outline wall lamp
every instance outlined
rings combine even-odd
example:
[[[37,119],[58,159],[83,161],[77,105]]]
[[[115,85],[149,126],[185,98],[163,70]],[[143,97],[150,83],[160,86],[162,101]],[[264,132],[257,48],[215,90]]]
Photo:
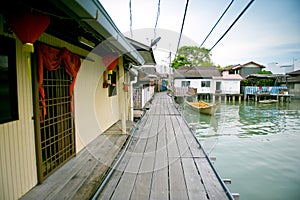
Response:
[[[95,43],[92,42],[81,36],[80,37],[79,35],[78,40],[80,43],[85,45],[91,48],[94,48],[95,47]]]

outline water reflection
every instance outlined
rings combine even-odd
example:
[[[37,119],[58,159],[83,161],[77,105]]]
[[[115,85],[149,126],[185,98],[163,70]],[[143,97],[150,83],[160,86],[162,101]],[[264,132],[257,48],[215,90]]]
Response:
[[[294,100],[290,103],[262,104],[255,102],[233,102],[221,103],[219,108],[214,116],[209,116],[203,115],[183,109],[182,112],[188,123],[192,126],[208,155],[212,155],[218,157],[214,163],[221,176],[232,179],[232,184],[228,186],[231,192],[237,192],[241,195],[240,200],[257,199],[283,199],[296,200],[300,199],[300,175],[299,171],[300,161],[299,147],[300,141],[300,101]]]
[[[219,107],[214,116],[203,115],[182,107],[182,113],[199,138],[202,139],[210,137],[215,137],[221,135],[235,135],[239,137],[245,137],[253,135],[260,135],[275,134],[285,132],[288,124],[287,119],[289,119],[289,123],[294,118],[299,119],[299,105],[296,103],[291,103],[283,102],[271,104],[264,104],[252,101],[248,102],[222,102]]]

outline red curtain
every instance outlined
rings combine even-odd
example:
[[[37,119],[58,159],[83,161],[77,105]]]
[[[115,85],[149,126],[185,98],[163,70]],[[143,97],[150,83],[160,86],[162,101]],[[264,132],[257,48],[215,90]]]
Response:
[[[73,99],[72,100],[73,94],[73,90],[75,83],[77,74],[80,68],[81,62],[80,58],[79,56],[68,51],[67,48],[59,49],[54,48],[47,45],[42,44],[38,44],[38,79],[40,98],[43,108],[43,113],[42,117],[46,115],[46,111],[45,92],[43,86],[42,87],[43,81],[43,73],[44,67],[49,70],[51,71],[56,70],[61,66],[62,62],[63,62],[66,71],[72,78],[72,82],[70,85],[69,89],[69,93],[71,100],[71,112],[73,112],[73,103],[72,105]]]

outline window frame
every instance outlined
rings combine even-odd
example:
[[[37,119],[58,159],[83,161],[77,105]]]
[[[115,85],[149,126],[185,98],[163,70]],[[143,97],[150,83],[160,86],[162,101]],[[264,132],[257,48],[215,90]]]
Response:
[[[109,79],[111,80],[111,84],[109,85],[108,92],[108,96],[111,97],[116,96],[117,94],[117,72],[113,71],[112,74],[109,75]]]
[[[13,38],[7,37],[0,35],[0,56],[6,56],[8,61],[7,68],[7,73],[8,79],[6,82],[4,79],[0,80],[0,91],[2,90],[3,91],[7,90],[9,91],[3,94],[0,93],[2,99],[3,97],[8,99],[7,101],[7,99],[2,102],[1,101],[0,110],[1,114],[5,113],[5,111],[9,111],[8,112],[2,116],[0,114],[0,124],[1,124],[13,121],[19,120],[18,105],[17,79],[16,58],[16,40]],[[5,69],[1,71],[3,77],[2,78],[5,76],[4,73]],[[7,107],[7,106],[10,108],[3,109],[3,107]]]
[[[201,87],[204,88],[204,87],[207,88],[211,87],[210,84],[211,86],[211,81],[201,81]]]
[[[190,87],[191,81],[182,81],[181,83],[181,87]]]

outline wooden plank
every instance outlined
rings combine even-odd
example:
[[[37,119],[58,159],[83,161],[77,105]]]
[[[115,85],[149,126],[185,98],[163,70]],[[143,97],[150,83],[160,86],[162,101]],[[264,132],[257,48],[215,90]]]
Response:
[[[159,116],[153,115],[152,118],[152,122],[148,133],[148,137],[146,143],[145,149],[143,154],[143,158],[141,164],[133,190],[131,195],[131,199],[148,199],[150,195],[151,183],[153,174],[154,164],[156,146],[157,138],[157,133],[159,118]],[[157,112],[158,110],[154,111]]]
[[[138,139],[136,143],[135,142],[135,146],[132,150],[132,153],[125,170],[121,177],[121,178],[112,197],[112,199],[129,199],[135,184],[136,179],[143,157],[142,157],[145,151],[149,129],[148,130],[148,131],[144,129],[146,123],[143,123],[144,126],[141,130],[140,126],[137,131]],[[147,118],[147,121],[151,119]],[[141,119],[144,120],[146,119]]]
[[[179,151],[177,145],[176,139],[174,133],[173,124],[172,126],[171,116],[166,116],[166,130],[167,142],[166,147],[167,145],[168,156],[169,158],[173,157],[178,158],[180,156]]]
[[[116,168],[111,177],[97,199],[104,199],[102,200],[110,199],[112,196],[121,178],[130,158],[131,152],[129,152],[127,151],[117,167]]]
[[[73,158],[62,167],[56,172],[48,177],[44,182],[42,185],[38,185],[35,187],[29,192],[24,195],[21,199],[24,200],[38,199],[37,198],[45,199],[49,198],[49,199],[58,192],[61,191],[65,184],[73,177],[85,166],[82,164],[88,162],[89,159],[92,159],[92,157],[88,152],[87,150],[82,150],[77,156]]]
[[[190,151],[189,147],[187,143],[184,135],[183,134],[181,127],[186,126],[186,124],[179,124],[178,119],[177,121],[178,116],[174,116],[172,117],[171,117],[175,133],[178,146],[178,147],[180,154],[181,157],[192,157],[192,155]]]
[[[170,199],[174,200],[175,199],[181,200],[188,199],[187,189],[183,172],[181,164],[181,159],[179,158],[175,159],[174,159],[170,162],[169,163],[169,172],[170,190]]]
[[[183,166],[184,174],[186,182],[189,199],[200,199],[202,200],[207,199],[206,192],[203,183],[201,182],[201,178],[198,172],[196,164],[194,162],[193,158],[182,158],[182,162]]]
[[[130,196],[133,189],[137,174],[137,173],[139,169],[142,158],[141,156],[132,156],[129,161],[127,166],[115,190],[111,199],[119,200],[120,199],[130,199]]]
[[[154,171],[153,176],[151,188],[150,199],[168,199],[169,195],[168,173],[168,161],[166,143],[166,130],[164,125],[165,123],[165,116],[161,117],[160,116],[159,126],[158,131],[159,129],[159,132],[157,136],[157,143],[155,161]]]
[[[91,172],[91,168],[92,170],[96,167],[97,163],[97,160],[93,158],[91,159],[89,159],[84,165],[78,172],[78,173],[73,176],[64,186],[61,190],[52,195],[51,196],[52,199],[58,199],[56,200],[63,199],[71,199],[76,192],[81,186],[82,184],[87,178]]]
[[[213,170],[209,164],[207,159],[203,158],[195,158],[196,163],[205,187],[208,195],[209,199],[223,200],[224,199],[228,200],[228,198],[217,177]]]
[[[161,165],[165,167],[156,167],[154,171],[153,176],[151,187],[150,199],[155,199],[153,200],[162,199],[167,199],[169,198],[169,194],[168,175],[168,166],[166,165]]]
[[[122,146],[125,142],[127,136],[125,135],[119,135],[121,136],[114,135],[110,135],[105,138],[111,138],[110,142],[106,142],[104,143],[106,144],[102,146],[106,146],[111,149],[109,150],[111,151],[104,149],[100,149],[100,152],[95,152],[98,158],[97,157],[98,162],[96,166],[91,172],[87,179],[86,180],[82,185],[83,185],[76,193],[73,197],[72,199],[76,199],[80,200],[82,199],[86,199],[93,195],[96,191],[105,177],[104,175],[106,174],[113,162],[115,157],[116,157]],[[111,152],[109,153],[106,152]]]
[[[141,166],[139,172],[137,176],[136,182],[135,182],[133,190],[130,198],[133,199],[149,199],[151,186],[152,177],[153,173],[154,163],[154,156],[144,156],[142,160]]]
[[[184,121],[184,120],[181,116],[177,116],[178,123],[181,124],[181,128],[187,144],[191,153],[193,157],[205,157],[205,155],[204,153],[193,134],[189,128]]]

